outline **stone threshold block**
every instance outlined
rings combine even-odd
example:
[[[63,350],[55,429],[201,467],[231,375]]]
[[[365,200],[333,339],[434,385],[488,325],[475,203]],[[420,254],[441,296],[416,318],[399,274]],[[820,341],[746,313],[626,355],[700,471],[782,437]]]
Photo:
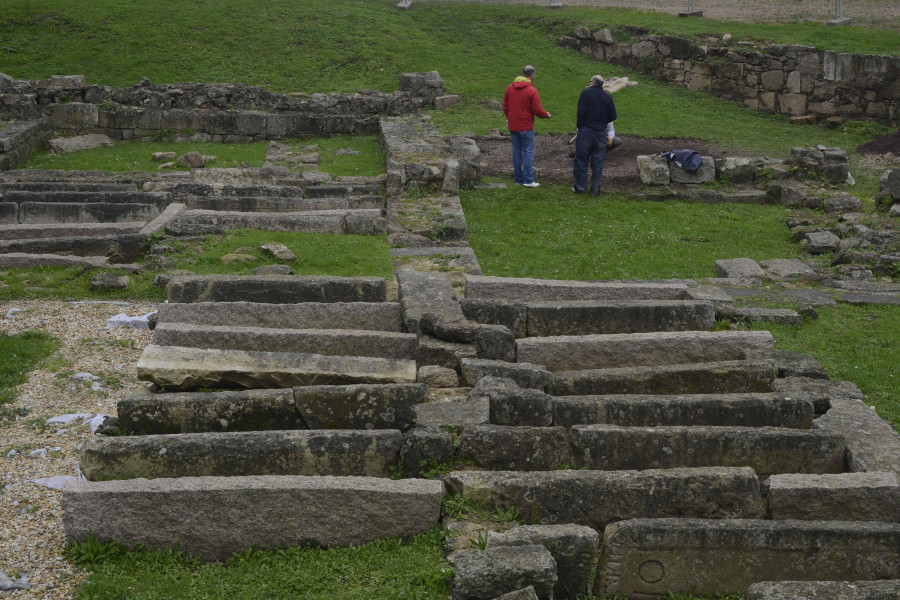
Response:
[[[285,352],[342,356],[366,356],[393,359],[416,360],[417,338],[414,334],[361,330],[333,329],[284,329],[219,325],[198,325],[186,323],[158,323],[152,334],[151,343],[161,346],[175,346],[199,348],[269,352]]]
[[[635,471],[556,470],[531,472],[501,471],[454,471],[445,478],[448,491],[472,500],[507,510],[515,507],[524,521],[531,523],[572,523],[591,527],[599,531],[615,521],[636,518],[688,517],[715,519],[764,518],[765,510],[756,473],[749,467],[709,467]]]
[[[896,579],[900,573],[900,524],[860,522],[672,519],[636,519],[613,524],[606,528],[598,577],[601,582],[600,591],[610,598],[618,594],[636,598],[662,597],[671,592],[689,592],[696,595],[725,590],[734,593],[746,593],[751,584],[774,580],[827,580],[836,576],[852,580]]]
[[[785,519],[900,522],[900,486],[895,475],[890,472],[869,472],[826,475],[802,474],[785,474],[773,475],[769,480],[768,502],[771,518],[781,520]]]
[[[726,467],[750,466],[762,479],[776,473],[841,473],[845,471],[845,442],[841,435],[828,432],[767,427],[620,427],[608,425],[579,425],[570,429],[575,462],[582,467],[607,470],[721,466]]]
[[[21,223],[28,224],[118,223],[140,221],[148,222],[159,216],[160,212],[155,205],[149,204],[79,203],[51,203],[25,202],[19,206],[19,218]]]
[[[484,469],[497,469],[521,471],[539,471],[552,470],[571,463],[572,455],[566,429],[559,427],[514,427],[494,425],[473,425],[468,427],[460,434],[457,455],[460,459],[470,461],[477,467]]]
[[[75,237],[89,235],[109,235],[130,234],[139,233],[144,225],[144,221],[117,223],[42,224],[0,225],[0,240],[27,239],[61,237]]]
[[[581,301],[525,302],[527,313],[527,337],[568,336],[594,334],[622,334],[673,331],[698,331],[711,329],[715,322],[715,310],[712,303],[690,300],[635,300],[631,301]]]
[[[396,430],[357,431],[352,430],[310,430],[306,431],[266,431],[134,436],[95,436],[86,441],[80,454],[79,465],[86,478],[92,482],[117,479],[263,475],[317,475],[391,477],[391,468],[398,465],[402,434]]]
[[[342,329],[399,332],[403,332],[399,302],[306,302],[291,304],[281,304],[246,302],[217,302],[171,303],[158,305],[158,323],[189,323],[197,325],[249,327],[263,327],[281,329]]]
[[[772,351],[774,342],[770,331],[734,331],[707,332],[690,331],[686,332],[664,332],[598,335],[539,337],[517,340],[517,361],[546,365],[550,371],[567,371],[674,364],[705,363],[715,361],[744,360],[751,358],[768,358]]]
[[[521,546],[500,546],[483,550],[457,550],[448,556],[448,560],[454,571],[451,586],[453,600],[496,600],[499,596],[531,586],[538,600],[554,600],[554,588],[558,581],[557,565],[550,551],[543,546],[537,544]]]
[[[773,360],[730,361],[676,365],[671,365],[555,372],[551,374],[550,393],[555,396],[573,396],[623,394],[696,394],[770,392],[777,373],[777,366]]]
[[[88,266],[95,266],[100,267],[109,265],[109,259],[104,256],[70,256],[51,254],[35,254],[16,252],[10,253],[0,253],[0,268],[21,268],[25,269],[43,266],[65,266],[69,267]]]
[[[419,323],[425,313],[434,314],[450,322],[462,322],[466,320],[447,274],[439,272],[425,272],[408,269],[398,269],[395,273],[399,288],[399,298],[403,316],[404,325],[409,332],[418,333],[420,329]]]
[[[245,477],[214,477],[69,483],[63,493],[63,520],[67,537],[83,541],[92,531],[100,541],[114,540],[129,547],[168,548],[178,544],[181,551],[198,555],[208,561],[221,561],[255,546],[266,548],[311,544],[327,547],[348,547],[394,536],[409,536],[424,532],[438,524],[444,489],[440,481],[416,479],[400,480],[359,477],[249,476]]]
[[[845,438],[848,448],[848,466],[850,471],[859,472],[893,472],[900,480],[900,435],[867,404],[850,393],[837,394],[830,397],[831,407],[827,413],[813,422],[813,428],[838,433]]]
[[[306,354],[228,350],[215,350],[148,345],[137,363],[138,379],[150,381],[165,389],[184,390],[200,387],[219,388],[236,386],[245,388],[288,387],[307,385],[337,385],[363,383],[414,383],[416,379],[416,361],[359,357],[329,356]]]
[[[295,387],[293,391],[297,410],[310,429],[398,429],[405,432],[416,424],[416,407],[426,400],[427,385],[419,383],[390,383],[384,384],[322,385]]]
[[[880,580],[875,581],[773,581],[753,584],[749,588],[746,600],[802,600],[806,599],[825,600],[895,600],[900,597],[900,580]]]
[[[384,279],[379,277],[296,276],[282,275],[188,275],[174,277],[166,287],[168,302],[257,302],[275,304],[312,302],[386,302],[386,284]]]
[[[810,429],[814,415],[812,403],[806,400],[792,398],[782,394],[766,393],[714,394],[658,395],[620,395],[555,397],[550,400],[554,425],[566,427],[577,425],[600,424],[643,427],[662,426],[719,426],[774,427]]]
[[[689,299],[686,285],[678,283],[636,283],[609,281],[605,282],[588,282],[580,281],[498,277],[466,275],[466,298],[472,298],[529,301],[585,301],[608,300],[676,300]]]

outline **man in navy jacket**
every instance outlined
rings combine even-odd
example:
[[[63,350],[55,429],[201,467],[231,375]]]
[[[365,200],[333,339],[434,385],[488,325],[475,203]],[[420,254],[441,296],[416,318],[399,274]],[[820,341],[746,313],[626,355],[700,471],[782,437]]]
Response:
[[[603,89],[603,77],[595,74],[591,79],[590,86],[583,90],[578,101],[577,114],[577,130],[575,154],[573,168],[574,184],[572,191],[576,193],[585,193],[587,189],[587,171],[589,161],[592,169],[591,193],[595,195],[600,194],[602,182],[602,170],[608,143],[608,127],[617,117],[615,106],[611,95]]]

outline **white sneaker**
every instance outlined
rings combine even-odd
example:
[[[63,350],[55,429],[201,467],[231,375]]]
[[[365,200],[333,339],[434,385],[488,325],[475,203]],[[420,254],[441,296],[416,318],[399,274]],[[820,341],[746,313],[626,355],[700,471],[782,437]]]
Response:
[[[535,188],[540,186],[541,185],[537,182],[533,182],[529,183],[524,183],[522,184],[524,187]]]

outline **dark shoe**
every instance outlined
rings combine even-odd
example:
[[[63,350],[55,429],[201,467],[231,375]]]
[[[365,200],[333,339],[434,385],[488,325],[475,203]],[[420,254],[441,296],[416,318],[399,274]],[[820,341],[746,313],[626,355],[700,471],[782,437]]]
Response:
[[[586,191],[587,190],[581,189],[576,188],[578,187],[572,186],[571,189],[572,192],[576,194],[584,194]]]
[[[591,195],[597,196],[602,194],[602,188],[600,187],[592,187],[590,191]]]

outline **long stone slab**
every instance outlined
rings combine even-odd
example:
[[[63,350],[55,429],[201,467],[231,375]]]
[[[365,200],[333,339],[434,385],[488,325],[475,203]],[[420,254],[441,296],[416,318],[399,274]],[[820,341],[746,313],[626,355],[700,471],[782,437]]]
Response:
[[[175,198],[180,200],[195,196],[210,196],[215,195],[248,197],[253,196],[272,197],[299,198],[303,196],[303,189],[294,186],[258,185],[246,185],[230,183],[213,183],[198,181],[188,181],[186,182],[177,182],[173,184],[166,182],[159,182],[156,186],[151,182],[150,187],[157,187],[170,192]]]
[[[169,323],[157,323],[150,341],[156,345],[272,352],[289,352],[335,356],[367,356],[391,359],[416,360],[417,339],[414,334],[365,330],[329,329],[288,329],[215,325],[198,325],[187,323]]]
[[[416,361],[362,357],[330,356],[308,354],[202,349],[148,345],[137,362],[138,379],[152,382],[165,389],[182,390],[201,387],[216,388],[236,386],[246,388],[284,387],[306,385],[335,385],[365,383],[413,383],[416,379]]]
[[[164,227],[168,234],[177,236],[222,233],[238,228],[260,229],[270,231],[284,231],[308,233],[374,235],[382,235],[387,233],[387,222],[378,209],[324,210],[311,210],[299,212],[251,212],[204,210],[187,210]]]
[[[321,184],[306,187],[304,193],[304,197],[309,198],[347,197],[354,195],[369,195],[378,194],[381,189],[379,185],[365,184],[341,185],[335,185]]]
[[[419,383],[397,383],[393,384],[320,385],[294,388],[296,409],[308,426],[313,429],[345,428],[350,429],[399,429],[405,432],[416,423],[416,406],[425,401],[427,385]]]
[[[172,195],[166,192],[144,192],[133,190],[127,191],[74,191],[68,190],[40,191],[8,190],[3,196],[4,202],[31,203],[64,203],[73,204],[94,203],[117,204],[149,204],[161,209],[172,201]]]
[[[830,398],[831,408],[827,413],[813,422],[813,428],[838,433],[845,438],[848,448],[848,469],[855,472],[881,471],[894,473],[900,479],[900,435],[870,407],[861,400],[848,395],[835,395]]]
[[[112,223],[83,223],[73,224],[65,223],[59,224],[55,223],[35,224],[0,225],[0,240],[26,239],[60,237],[78,237],[88,235],[112,235],[134,233],[138,233],[144,225],[143,221],[136,222]]]
[[[817,414],[823,414],[831,408],[833,398],[846,398],[863,400],[863,392],[852,382],[804,377],[778,378],[773,385],[775,391],[793,398],[804,399],[813,403]]]
[[[686,285],[665,283],[594,282],[499,277],[466,275],[466,298],[500,299],[524,301],[548,301],[635,300],[681,300],[689,298]]]
[[[169,302],[191,303],[196,302],[257,302],[279,304],[309,302],[384,302],[386,298],[386,285],[383,278],[372,277],[300,276],[274,275],[191,275],[174,277],[167,286],[166,291]]]
[[[54,181],[0,181],[0,194],[10,191],[41,192],[138,192],[135,183],[101,183]]]
[[[19,224],[18,211],[18,206],[16,203],[0,202],[0,224],[7,225]]]
[[[742,394],[712,394],[658,395],[619,395],[555,397],[550,400],[554,425],[568,427],[585,424],[605,424],[621,426],[718,426],[777,427],[810,429],[814,415],[813,406],[809,401],[772,393]]]
[[[895,600],[900,597],[900,580],[881,580],[873,581],[775,581],[755,583],[749,587],[746,600]]]
[[[455,494],[491,506],[518,510],[521,519],[535,523],[572,523],[588,526],[601,531],[612,522],[635,518],[688,517],[716,519],[731,518],[764,518],[765,511],[757,476],[750,467],[713,467],[705,468],[652,469],[641,471],[608,471],[562,470],[539,472],[492,471],[454,471],[446,477],[448,489]]]
[[[582,467],[606,470],[720,466],[728,467],[751,466],[761,479],[775,473],[841,473],[845,471],[845,458],[846,446],[842,436],[828,432],[767,427],[694,427],[674,426],[652,427],[621,427],[609,425],[577,425],[570,430],[575,462]]]
[[[73,237],[63,237],[15,240],[0,240],[0,253],[53,254],[60,254],[80,256],[104,256],[109,257],[111,262],[123,263],[136,261],[143,251],[147,236],[138,233],[131,234]]]
[[[770,392],[777,373],[777,365],[771,360],[729,361],[680,365],[667,365],[560,372],[552,372],[550,386],[551,394],[558,396],[626,394],[694,394]]]
[[[174,202],[167,205],[160,215],[147,223],[141,228],[140,233],[148,236],[154,234],[159,231],[163,231],[168,223],[182,214],[186,209],[186,205]]]
[[[773,475],[769,481],[768,502],[772,519],[787,519],[900,522],[900,486],[895,475],[889,472],[870,472],[823,475],[807,474],[785,474]]]
[[[119,479],[262,475],[316,475],[389,477],[399,461],[402,434],[397,430],[313,430],[295,431],[264,431],[134,436],[94,436],[85,442],[79,457],[79,465],[87,480],[96,481]]]
[[[159,210],[155,205],[149,204],[80,203],[70,203],[60,202],[54,203],[32,202],[26,202],[19,205],[19,221],[24,224],[63,223],[112,223],[142,221],[149,221],[160,215]]]
[[[336,210],[346,210],[351,207],[346,199],[328,198],[305,200],[301,198],[288,198],[252,196],[235,197],[231,196],[194,196],[185,198],[183,202],[192,210],[204,210],[242,212],[263,212],[274,213],[309,211]]]
[[[4,253],[0,253],[0,268],[19,268],[28,269],[43,266],[61,266],[72,267],[88,265],[91,266],[105,266],[109,264],[108,258],[95,256],[65,256],[53,254]]]
[[[598,577],[602,583],[601,592],[610,598],[618,594],[636,598],[661,597],[670,593],[689,592],[696,595],[727,590],[733,593],[745,593],[752,583],[775,580],[814,580],[838,577],[854,580],[890,579],[900,577],[900,525],[862,522],[733,520],[672,519],[637,519],[612,524],[606,528]]]
[[[566,336],[517,339],[517,361],[542,364],[552,371],[566,371],[673,364],[682,364],[765,358],[772,352],[774,341],[769,331],[731,331],[709,332],[690,331],[686,332],[662,332],[623,334]]]
[[[420,320],[424,314],[429,313],[435,314],[449,321],[463,322],[465,318],[447,274],[440,272],[426,272],[407,269],[398,269],[395,273],[399,288],[399,298],[402,309],[403,320],[407,331],[418,333]]]
[[[620,334],[671,331],[698,331],[711,329],[715,322],[715,310],[712,303],[690,300],[639,300],[635,301],[612,301],[602,302],[592,301],[570,302],[529,302],[525,304],[527,311],[527,337],[562,336],[596,334]]]
[[[457,454],[461,459],[470,461],[477,467],[485,469],[499,469],[521,471],[543,471],[556,469],[571,463],[572,454],[566,430],[560,427],[519,427],[492,425],[472,425],[465,428],[459,438]]]
[[[308,302],[292,304],[281,304],[246,302],[199,302],[193,303],[171,302],[159,305],[158,323],[189,323],[214,326],[229,325],[244,327],[262,327],[292,329],[342,329],[399,332],[403,331],[399,302]]]
[[[209,561],[222,560],[255,546],[263,547],[290,546],[307,543],[330,547],[354,546],[393,536],[409,536],[423,532],[437,525],[444,491],[442,482],[422,479],[391,480],[382,478],[352,477],[250,476],[246,477],[214,477],[69,483],[62,494],[63,518],[66,535],[71,539],[85,540],[91,532],[101,541],[114,540],[130,547],[140,544],[149,548],[166,548],[178,544],[182,551],[195,554]]]

